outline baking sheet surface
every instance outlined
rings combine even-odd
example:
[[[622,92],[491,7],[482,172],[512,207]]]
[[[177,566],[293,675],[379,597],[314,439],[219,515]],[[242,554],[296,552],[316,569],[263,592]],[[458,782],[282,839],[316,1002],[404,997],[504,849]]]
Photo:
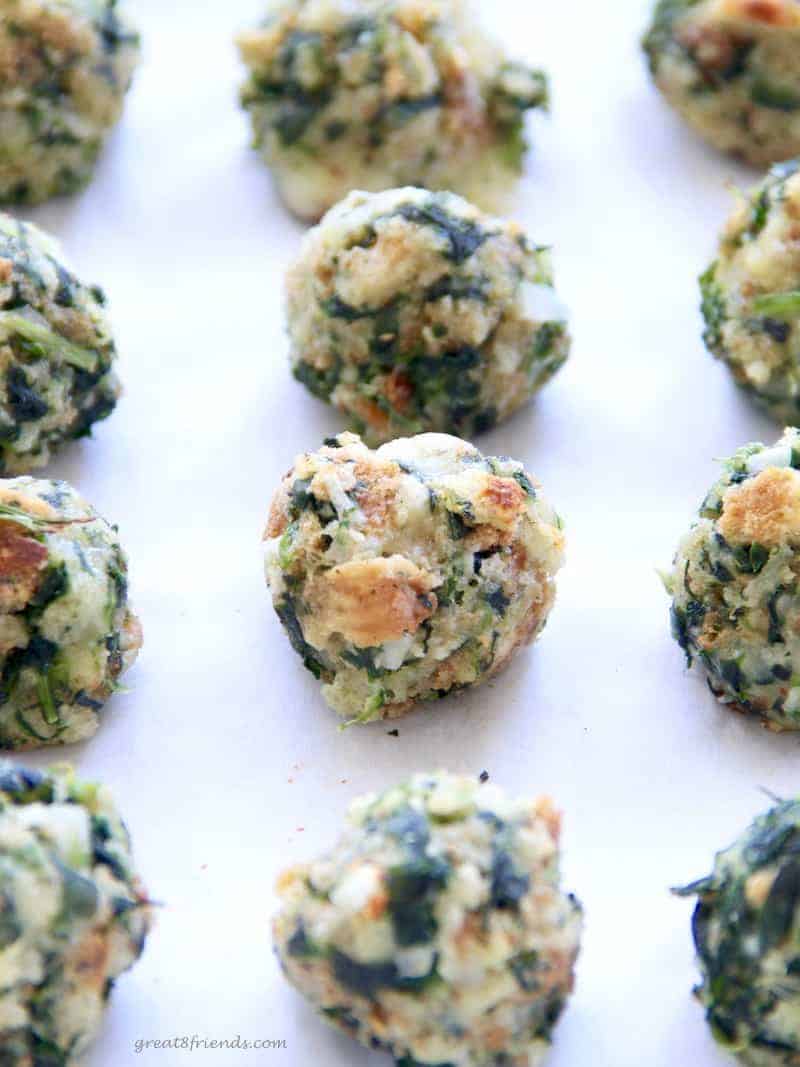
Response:
[[[234,99],[240,74],[230,37],[261,15],[261,0],[132,0],[145,36],[146,61],[95,182],[83,195],[30,213],[62,238],[80,274],[107,287],[118,334],[126,398],[93,439],[70,448],[46,473],[72,480],[121,531],[147,642],[96,739],[65,754],[85,773],[111,783],[133,833],[140,868],[163,909],[142,962],[120,981],[89,1067],[183,1064],[377,1067],[388,1062],[328,1030],[280,977],[267,935],[276,873],[329,845],[349,799],[418,770],[441,766],[476,775],[483,770],[514,791],[551,793],[565,812],[564,883],[581,897],[588,913],[576,993],[558,1029],[549,1067],[717,1067],[730,1061],[715,1049],[689,991],[696,977],[688,925],[691,903],[670,898],[668,888],[708,872],[713,855],[769,804],[760,787],[788,796],[799,789],[800,737],[771,735],[716,705],[668,635],[667,599],[657,576],[717,472],[714,462],[750,439],[774,439],[780,431],[751,410],[701,345],[697,277],[707,264],[730,203],[726,181],[746,186],[758,177],[711,153],[682,127],[649,85],[637,44],[648,14],[643,0],[482,3],[483,16],[519,55],[544,64],[553,81],[553,118],[532,123],[536,146],[513,210],[536,241],[553,243],[558,289],[572,311],[574,358],[534,405],[478,442],[483,450],[524,459],[567,522],[568,552],[555,609],[541,642],[492,684],[390,724],[342,732],[280,630],[264,588],[259,541],[272,491],[294,456],[342,427],[337,417],[288,376],[281,301],[282,276],[304,230],[281,210]],[[273,1040],[287,1045],[271,1051],[142,1049],[136,1043],[195,1036],[202,1040]]]

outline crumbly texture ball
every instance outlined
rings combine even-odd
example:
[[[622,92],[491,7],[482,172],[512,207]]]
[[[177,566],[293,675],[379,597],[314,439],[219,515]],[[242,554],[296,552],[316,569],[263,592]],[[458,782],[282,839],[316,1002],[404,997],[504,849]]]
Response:
[[[256,147],[270,166],[283,199],[296,215],[314,221],[353,189],[375,191],[405,185],[454,190],[493,210],[502,204],[521,169],[525,153],[524,116],[527,109],[547,106],[547,86],[544,74],[508,60],[475,23],[462,0],[287,0],[277,3],[260,28],[239,37],[239,50],[250,73],[240,97],[252,120]]]
[[[699,512],[700,517],[679,546],[668,588],[672,597],[672,632],[690,661],[697,659],[706,671],[711,689],[723,702],[740,711],[760,716],[775,730],[800,729],[800,431],[790,428],[771,449],[759,444],[745,446],[725,463],[725,473],[710,491]]]
[[[718,149],[759,166],[786,159],[800,153],[800,8],[795,0],[660,0],[656,7],[654,21],[644,43],[654,81],[671,105],[698,133]]]
[[[509,458],[484,458],[474,447],[454,437],[431,434],[396,440],[372,452],[354,435],[345,432],[317,452],[300,455],[274,498],[266,534],[266,574],[277,613],[307,668],[322,680],[325,699],[340,714],[360,722],[402,715],[418,701],[440,698],[452,690],[484,682],[502,668],[519,648],[534,639],[544,626],[555,596],[554,577],[564,558],[561,523],[521,464]]]
[[[287,275],[288,319],[294,375],[315,394],[345,412],[356,430],[372,443],[428,430],[454,433],[467,438],[490,428],[520,407],[556,372],[567,358],[570,340],[555,298],[547,250],[531,244],[517,225],[488,216],[455,195],[407,188],[375,194],[352,193],[307,235],[299,258]]]
[[[703,981],[695,992],[706,1010],[706,1017],[717,1041],[751,1067],[793,1067],[800,1062],[800,990],[797,947],[800,936],[800,800],[780,802],[764,816],[759,817],[731,847],[717,854],[712,875],[676,892],[680,895],[700,897],[691,923]]]
[[[44,465],[53,451],[66,441],[88,435],[94,423],[107,417],[114,408],[121,389],[112,365],[117,352],[104,306],[106,298],[100,288],[83,285],[64,264],[59,245],[38,228],[0,213],[0,474],[19,474]]]
[[[800,159],[774,166],[765,181],[748,197],[739,196],[737,205],[723,232],[718,258],[701,278],[705,324],[704,338],[710,350],[727,364],[736,382],[779,423],[800,423]]]
[[[139,57],[139,38],[119,9],[117,0],[0,0],[0,203],[37,203],[55,195],[74,192],[88,181],[108,131],[117,121]]]
[[[579,949],[581,909],[574,897],[563,894],[559,882],[559,816],[549,800],[512,800],[499,788],[445,773],[418,775],[381,795],[366,796],[352,805],[344,833],[334,850],[313,863],[286,871],[278,883],[284,906],[274,922],[275,947],[287,977],[328,1021],[363,1044],[392,1053],[397,1064],[419,1067],[533,1067],[541,1061],[573,984],[573,966]]]
[[[113,692],[120,674],[133,663],[141,645],[141,628],[127,601],[127,563],[115,531],[67,483],[20,478],[0,481],[0,748],[22,748],[79,741],[94,734],[102,707]]]
[[[106,787],[78,780],[67,765],[60,765],[43,774],[0,762],[0,1062],[6,1067],[76,1067],[100,1027],[105,1006],[115,980],[140,957],[152,918],[146,895],[134,871],[128,834]]]

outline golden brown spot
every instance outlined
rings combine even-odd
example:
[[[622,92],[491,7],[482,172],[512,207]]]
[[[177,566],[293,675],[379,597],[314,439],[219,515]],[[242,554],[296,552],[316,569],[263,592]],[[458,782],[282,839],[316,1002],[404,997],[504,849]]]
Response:
[[[70,962],[78,985],[99,990],[104,990],[107,972],[108,943],[99,931],[93,931],[77,945]]]
[[[720,533],[730,542],[746,544],[755,542],[768,547],[774,547],[800,535],[800,473],[788,468],[768,468],[740,485],[730,486],[723,496],[723,511],[718,523]]]
[[[800,219],[800,183],[795,176],[787,181],[784,191],[783,207],[786,213],[791,219],[796,220]],[[793,240],[796,227],[791,225],[790,230]]]
[[[124,621],[121,633],[120,647],[123,652],[130,653],[136,653],[141,649],[143,642],[143,630],[140,621],[136,615],[129,611]]]
[[[454,944],[459,955],[468,956],[474,949],[476,944],[486,943],[487,932],[482,919],[477,913],[472,912],[467,914],[461,926],[454,936]]]
[[[372,462],[360,461],[354,465],[354,473],[356,480],[356,488],[353,495],[364,514],[369,524],[376,526],[384,526],[395,504],[398,488],[397,478],[401,472],[399,467],[392,461],[381,463],[377,461]]]
[[[483,524],[471,528],[464,541],[465,547],[473,552],[494,550],[498,551],[509,546],[513,540],[514,534],[512,530],[500,531],[495,525]]]
[[[12,522],[0,521],[0,611],[8,613],[20,610],[26,606],[38,587],[42,571],[46,566],[48,558],[47,548],[33,537],[22,527]]]
[[[381,254],[381,267],[390,277],[400,273],[401,269],[407,274],[409,258],[411,251],[411,241],[408,230],[411,224],[398,224],[397,230],[388,230],[380,235],[376,248]]]
[[[143,630],[140,621],[133,611],[127,610],[121,629],[121,633],[119,649],[121,654],[118,661],[120,673],[130,668],[136,660],[143,643]],[[114,662],[110,657],[109,665],[113,671]]]
[[[705,72],[712,73],[728,69],[734,61],[738,44],[736,38],[729,32],[712,25],[689,22],[679,34],[680,41],[693,55],[698,64]]]
[[[762,907],[768,898],[771,889],[777,875],[777,871],[774,867],[760,870],[748,877],[745,883],[745,896],[751,907],[758,909]]]
[[[523,572],[527,569],[528,563],[528,556],[526,547],[523,543],[517,542],[512,546],[511,555],[512,569],[518,574]]]
[[[360,396],[353,399],[351,405],[355,414],[362,418],[367,425],[373,428],[377,433],[382,434],[387,430],[389,423],[389,416],[377,403]]]
[[[286,508],[286,492],[279,490],[276,494],[272,501],[267,525],[264,535],[264,539],[272,539],[282,535],[285,531],[289,522],[288,514]]]
[[[319,578],[310,597],[320,616],[318,622],[332,633],[338,633],[358,647],[373,647],[415,632],[423,621],[433,615],[437,602],[432,591],[434,578],[400,555],[391,557],[349,562],[336,567]]]
[[[531,605],[526,617],[515,632],[516,638],[513,645],[497,656],[489,673],[489,677],[495,675],[507,665],[519,649],[532,642],[539,632],[551,609],[555,598],[555,584],[551,581],[540,567],[535,567],[532,572],[539,586],[540,592]]]
[[[7,283],[11,280],[13,273],[13,263],[11,260],[0,258],[0,282]]]
[[[6,579],[10,577],[23,577],[27,574],[37,572],[48,556],[46,547],[30,535],[24,528],[13,522],[0,520],[0,579]]]
[[[541,976],[542,988],[546,990],[557,988],[569,992],[574,988],[574,976],[572,971],[575,960],[574,953],[563,951],[549,951],[546,960],[546,967],[542,967]]]
[[[276,891],[281,898],[286,895],[297,883],[302,881],[306,876],[308,872],[308,867],[298,865],[291,868],[286,869],[279,874],[276,881]]]
[[[471,550],[510,545],[514,539],[514,534],[519,517],[524,512],[527,495],[515,479],[485,474],[483,485],[475,491],[473,499],[476,523],[468,535],[467,544]]]
[[[796,0],[717,0],[716,4],[708,13],[711,18],[748,21],[766,27],[794,27],[800,25],[800,12]]]
[[[88,53],[92,46],[92,32],[87,22],[50,11],[42,10],[28,15],[24,22],[26,33],[17,37],[3,31],[3,25],[0,21],[0,80],[10,83],[23,84],[33,84],[53,65],[47,56],[47,50],[67,56]]]
[[[51,505],[34,494],[28,494],[23,491],[9,487],[0,487],[0,504],[17,508],[36,518],[46,521],[58,521],[59,517],[58,513]]]
[[[432,11],[428,0],[412,0],[398,7],[395,17],[399,25],[418,39],[423,40],[432,19]]]
[[[271,502],[267,526],[264,532],[263,539],[265,540],[280,536],[284,533],[289,523],[290,501],[290,491],[296,477],[297,477],[296,468],[292,468],[285,475]]]
[[[443,73],[443,88],[446,105],[443,114],[448,136],[457,138],[460,143],[486,144],[492,140],[494,129],[489,119],[489,112],[483,104],[477,105],[480,97],[476,90],[474,75],[468,77],[452,55],[445,59]]]
[[[49,48],[58,51],[88,52],[91,47],[91,41],[88,25],[77,21],[62,14],[42,10],[35,17],[31,18],[29,23],[31,31],[39,36],[44,44]]]
[[[757,295],[758,295],[758,290],[754,283],[748,280],[744,280],[741,286],[742,295],[745,299],[749,299]]]
[[[463,669],[464,650],[458,650],[441,662],[431,678],[431,689],[446,692],[461,680],[461,673]]]
[[[315,272],[317,278],[321,283],[324,290],[332,290],[333,286],[333,281],[335,277],[335,271],[331,264],[327,261],[322,261],[317,266]],[[330,292],[328,295],[332,295]]]
[[[708,651],[713,650],[720,635],[720,621],[715,612],[708,612],[704,620],[702,629],[698,639],[698,643],[703,650]]]
[[[479,496],[479,501],[489,506],[490,513],[497,518],[498,525],[504,527],[510,524],[521,509],[526,499],[526,493],[515,479],[493,476],[488,479],[486,486],[482,490]]]
[[[374,1003],[369,1013],[369,1023],[370,1027],[378,1037],[387,1033],[389,1020],[389,1016],[384,1008],[379,1003]]]
[[[512,1036],[508,1029],[499,1025],[495,1024],[485,1031],[483,1037],[484,1043],[487,1049],[491,1051],[501,1052],[507,1048]]]
[[[740,4],[742,16],[753,20],[775,25],[779,24],[783,21],[785,8],[784,0],[745,0]]]
[[[297,21],[297,14],[291,13],[272,23],[268,26],[240,33],[236,38],[236,42],[243,60],[248,66],[255,67],[268,66]]]
[[[560,837],[562,817],[561,813],[555,806],[551,798],[545,796],[537,799],[535,803],[535,814],[547,827],[554,842],[557,843]]]
[[[397,98],[408,92],[409,84],[409,77],[399,65],[394,65],[389,67],[384,77],[384,88],[389,98]]]
[[[388,893],[385,889],[381,889],[372,896],[365,907],[363,913],[365,917],[372,920],[376,920],[382,917],[387,910],[389,898]]]

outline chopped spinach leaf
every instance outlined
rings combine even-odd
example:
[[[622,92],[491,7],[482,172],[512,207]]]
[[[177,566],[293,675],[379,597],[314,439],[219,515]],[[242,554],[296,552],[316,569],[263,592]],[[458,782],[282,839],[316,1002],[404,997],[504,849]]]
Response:
[[[509,967],[521,988],[526,992],[532,992],[539,988],[540,983],[539,954],[535,951],[529,951],[520,954],[510,960]]]
[[[439,928],[435,915],[435,904],[438,893],[446,884],[451,869],[444,859],[418,854],[408,862],[390,869],[388,877],[389,909],[397,943],[404,947],[430,943]]]
[[[717,263],[714,263],[700,278],[702,301],[702,311],[705,322],[704,339],[708,347],[713,351],[718,351],[722,343],[722,330],[727,318],[727,309],[724,293],[716,278]]]
[[[287,951],[289,956],[293,958],[310,958],[319,955],[319,951],[308,937],[303,923],[300,920],[294,932],[287,942]]]
[[[297,606],[293,597],[287,595],[276,605],[275,609],[279,618],[287,632],[293,648],[302,658],[305,666],[316,678],[321,679],[328,677],[329,673],[313,647],[306,642],[303,633],[297,614]]]
[[[333,972],[337,981],[346,988],[357,995],[371,999],[383,988],[395,988],[399,977],[395,964],[390,962],[373,964],[361,963],[335,948],[331,953],[331,960]]]
[[[760,928],[760,942],[762,951],[767,951],[783,942],[793,927],[800,898],[800,861],[794,860],[781,868],[771,888],[761,913]]]
[[[26,375],[22,368],[15,364],[8,369],[6,376],[6,392],[8,405],[15,419],[21,422],[33,421],[43,418],[50,410],[49,406],[32,388]]]
[[[346,662],[359,669],[367,671],[370,680],[376,680],[390,673],[384,668],[378,667],[375,662],[375,656],[381,652],[381,647],[369,648],[358,648],[354,647],[342,650],[341,656]]]
[[[465,262],[486,242],[490,235],[475,222],[452,215],[432,199],[428,204],[422,206],[408,204],[401,207],[398,213],[409,222],[430,226],[442,234],[447,240],[449,245],[448,258],[458,264]]]
[[[499,909],[517,909],[520,901],[530,889],[530,879],[528,875],[521,873],[517,870],[509,853],[501,847],[495,847],[492,868],[491,905]]]
[[[354,322],[363,319],[372,317],[376,314],[375,310],[370,308],[364,309],[356,308],[346,303],[342,300],[336,294],[322,301],[321,305],[324,311],[329,317],[341,319],[347,322]]]
[[[489,590],[486,594],[486,599],[493,611],[501,617],[504,617],[511,602],[510,598],[499,585]]]
[[[789,291],[789,292],[766,294],[756,297],[752,304],[753,310],[760,315],[780,320],[797,318],[800,314],[800,291]]]

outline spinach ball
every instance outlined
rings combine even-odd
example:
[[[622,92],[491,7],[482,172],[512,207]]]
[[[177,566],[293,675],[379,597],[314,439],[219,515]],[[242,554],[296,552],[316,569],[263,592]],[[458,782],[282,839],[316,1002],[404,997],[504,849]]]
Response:
[[[73,193],[88,181],[106,137],[119,118],[139,55],[139,38],[115,0],[0,0],[0,203],[33,204],[61,194]]]
[[[679,115],[714,147],[759,167],[800,154],[800,8],[795,0],[659,0],[644,46],[656,85]]]
[[[0,213],[0,474],[22,474],[46,464],[51,454],[67,441],[89,435],[93,425],[113,412],[121,388],[113,368],[116,350],[105,308],[105,297],[101,288],[84,285],[65,264],[58,244],[36,227]]]
[[[747,197],[740,196],[735,210],[722,233],[718,258],[701,278],[705,324],[704,338],[711,352],[726,363],[738,385],[777,422],[794,424],[800,421],[800,230],[800,159],[776,165],[764,181]]]
[[[698,520],[679,545],[667,587],[672,597],[672,633],[683,649],[690,665],[696,659],[707,674],[710,688],[719,699],[732,708],[761,718],[773,730],[800,730],[800,431],[790,427],[773,447],[756,444],[746,446],[724,463],[724,472],[701,506]]]
[[[536,801],[510,799],[499,787],[441,772],[417,775],[380,795],[365,796],[352,805],[343,835],[334,849],[314,862],[288,870],[278,880],[283,906],[273,925],[276,952],[287,978],[329,1023],[365,1045],[390,1053],[399,1067],[538,1065],[550,1046],[553,1030],[571,991],[582,925],[580,904],[559,887],[559,815],[547,798]]]
[[[717,1042],[751,1067],[793,1067],[800,1062],[800,801],[779,801],[768,813],[758,818],[732,846],[717,854],[712,874],[677,892],[681,896],[699,896],[691,925],[703,981],[695,992],[706,1011],[707,1020]]]
[[[28,748],[49,744],[73,743],[95,733],[103,707],[116,688],[119,676],[134,662],[142,641],[141,627],[128,602],[127,563],[116,532],[67,483],[22,478],[0,481],[0,748]]]
[[[527,110],[547,107],[547,78],[539,71],[508,59],[475,22],[464,0],[278,0],[259,28],[241,35],[237,44],[249,72],[240,99],[252,122],[255,146],[271,169],[283,200],[296,215],[314,222],[353,189],[380,190],[409,184],[461,192],[492,211],[502,204],[521,171],[527,149],[523,119]]]
[[[372,452],[353,434],[343,433],[316,452],[299,456],[274,498],[266,533],[266,573],[276,612],[306,667],[322,681],[325,700],[341,715],[358,722],[400,716],[417,704],[490,679],[543,630],[555,597],[555,576],[563,561],[564,540],[560,521],[522,465],[509,458],[485,457],[471,445],[451,436],[431,434],[393,441]]]
[[[308,234],[287,279],[288,317],[293,373],[312,393],[344,412],[353,428],[372,444],[425,431],[446,432],[469,438],[489,429],[519,409],[556,373],[568,356],[570,341],[562,310],[555,297],[548,249],[533,244],[517,225],[488,216],[456,195],[407,188],[375,194],[353,193]]]
[[[151,908],[133,865],[129,836],[106,787],[77,779],[68,765],[59,765],[44,774],[5,762],[0,763],[0,1058],[5,1067],[76,1067],[101,1027],[105,1007],[116,979],[140,958],[151,921]]]

